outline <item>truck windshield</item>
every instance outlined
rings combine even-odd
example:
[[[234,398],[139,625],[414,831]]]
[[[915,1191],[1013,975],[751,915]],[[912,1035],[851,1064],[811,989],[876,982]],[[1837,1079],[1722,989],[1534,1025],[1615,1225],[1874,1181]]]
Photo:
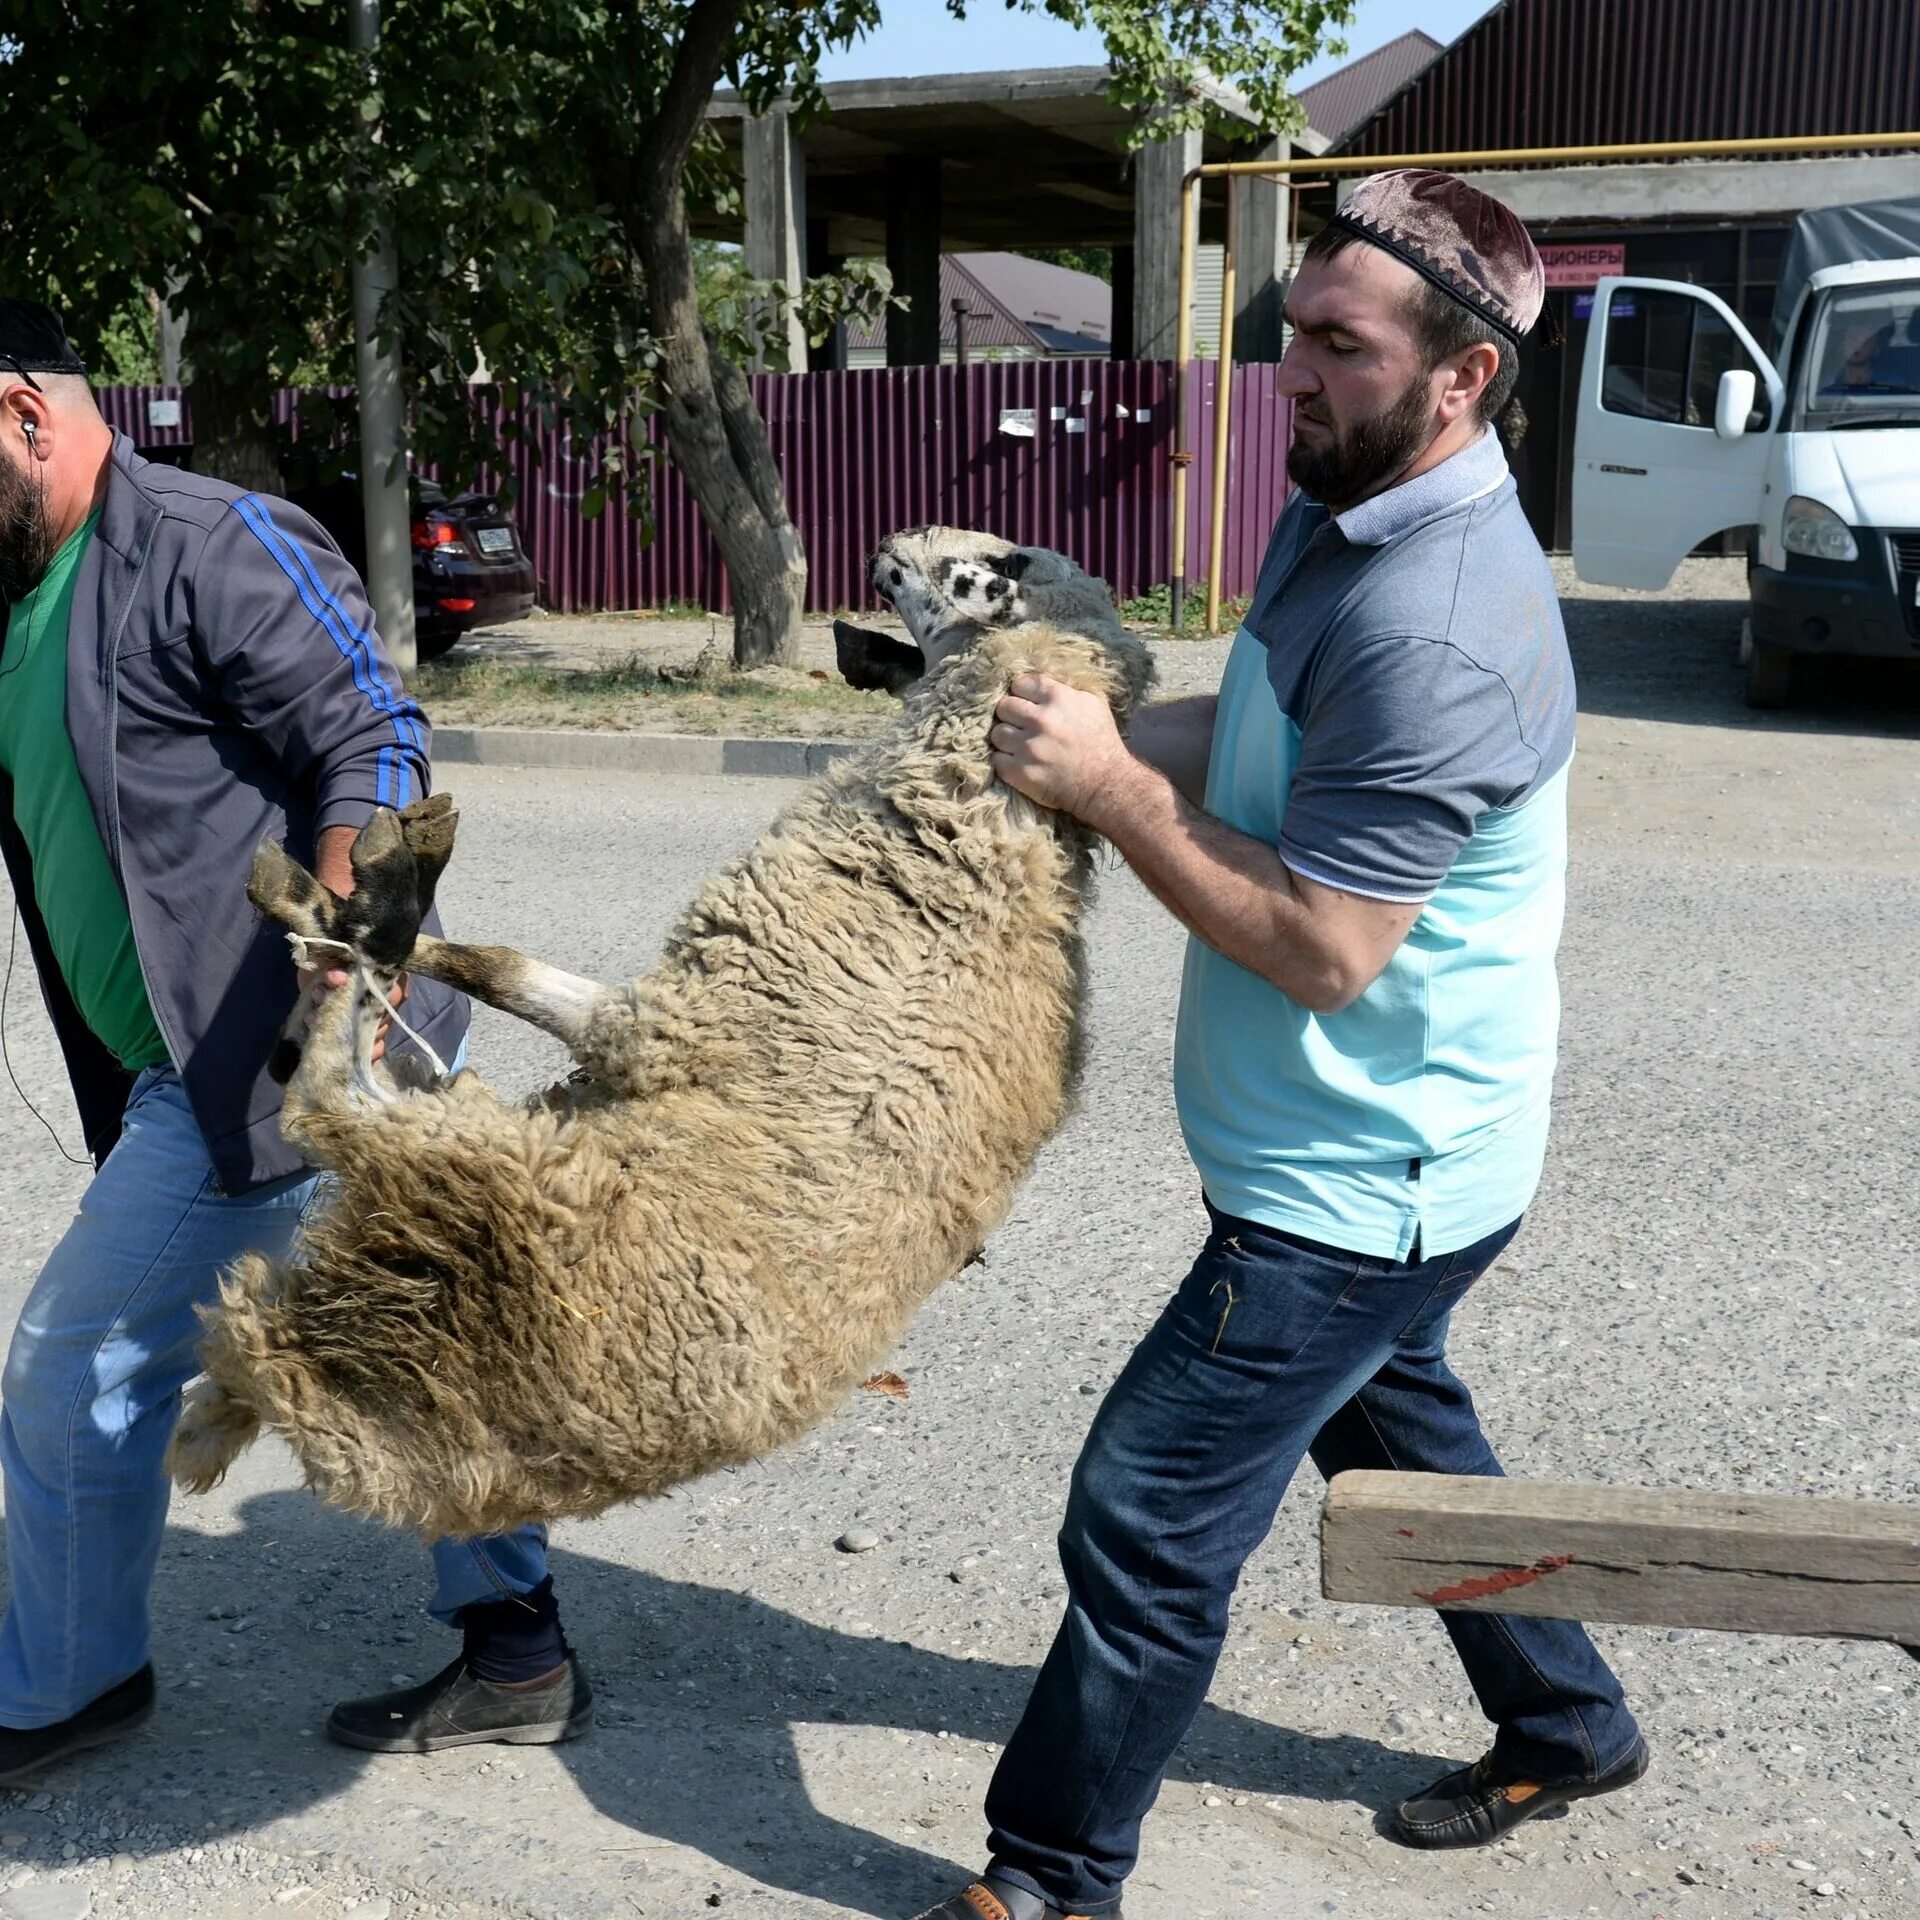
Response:
[[[1805,361],[1797,424],[1808,430],[1920,425],[1920,280],[1831,289],[1817,317]]]

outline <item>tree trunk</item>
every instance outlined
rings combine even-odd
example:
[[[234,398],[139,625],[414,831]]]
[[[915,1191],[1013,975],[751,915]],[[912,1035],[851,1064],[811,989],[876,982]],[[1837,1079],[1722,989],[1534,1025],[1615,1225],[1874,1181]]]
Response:
[[[256,493],[282,494],[284,487],[279,461],[281,439],[272,417],[272,391],[264,379],[236,383],[224,378],[197,376],[190,389],[194,429],[193,470]]]
[[[645,274],[650,325],[660,350],[669,457],[684,475],[728,568],[735,606],[735,665],[796,664],[807,577],[804,549],[788,512],[767,434],[742,372],[713,351],[701,325],[684,188],[685,163],[724,65],[743,0],[694,0],[659,109],[615,191],[616,209]]]
[[[771,539],[755,540],[752,551],[727,557],[735,601],[735,661],[742,666],[771,662],[796,666],[808,580],[808,566],[804,546],[788,512],[783,489],[764,422],[754,405],[747,375],[705,339],[704,344],[722,416],[733,471],[744,484]]]

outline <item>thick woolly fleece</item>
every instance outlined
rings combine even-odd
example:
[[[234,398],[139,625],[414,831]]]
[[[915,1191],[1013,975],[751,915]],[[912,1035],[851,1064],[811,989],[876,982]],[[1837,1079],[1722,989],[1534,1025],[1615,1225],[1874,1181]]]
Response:
[[[288,1264],[249,1257],[225,1282],[171,1464],[186,1485],[206,1487],[264,1423],[288,1440],[312,1486],[336,1507],[438,1536],[482,1534],[603,1509],[779,1447],[831,1411],[898,1341],[916,1307],[980,1248],[1069,1103],[1083,991],[1078,925],[1092,888],[1092,837],[1072,819],[1038,808],[993,778],[986,742],[994,708],[1014,675],[1033,670],[1106,696],[1123,718],[1149,686],[1152,664],[1097,590],[1079,632],[1035,624],[994,631],[946,656],[908,695],[893,735],[836,767],[707,887],[671,936],[656,971],[607,997],[576,1056],[586,1078],[560,1110],[503,1106],[473,1073],[374,1111],[308,1113],[295,1124],[302,1149],[338,1175],[338,1195]]]

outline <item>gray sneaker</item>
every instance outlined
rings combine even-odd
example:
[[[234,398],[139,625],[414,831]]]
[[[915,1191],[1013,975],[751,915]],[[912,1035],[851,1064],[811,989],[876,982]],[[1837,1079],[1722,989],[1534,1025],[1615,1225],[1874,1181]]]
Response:
[[[337,1742],[366,1751],[423,1753],[483,1743],[552,1744],[574,1738],[591,1726],[594,1704],[587,1678],[576,1657],[570,1653],[550,1681],[527,1687],[500,1686],[470,1674],[463,1655],[426,1683],[337,1705],[327,1722],[327,1734]]]

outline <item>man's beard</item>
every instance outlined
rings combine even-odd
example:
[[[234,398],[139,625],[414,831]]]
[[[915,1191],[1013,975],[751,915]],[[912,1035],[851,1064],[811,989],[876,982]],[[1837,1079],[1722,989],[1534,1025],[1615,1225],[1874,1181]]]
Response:
[[[1383,412],[1356,422],[1323,445],[1307,445],[1296,434],[1290,446],[1287,464],[1290,478],[1314,499],[1339,512],[1408,467],[1432,438],[1432,403],[1426,376],[1413,381],[1398,399]],[[1331,424],[1321,417],[1317,422],[1324,428]]]
[[[14,603],[26,597],[41,581],[53,556],[51,530],[41,487],[9,456],[0,453],[0,603]]]

